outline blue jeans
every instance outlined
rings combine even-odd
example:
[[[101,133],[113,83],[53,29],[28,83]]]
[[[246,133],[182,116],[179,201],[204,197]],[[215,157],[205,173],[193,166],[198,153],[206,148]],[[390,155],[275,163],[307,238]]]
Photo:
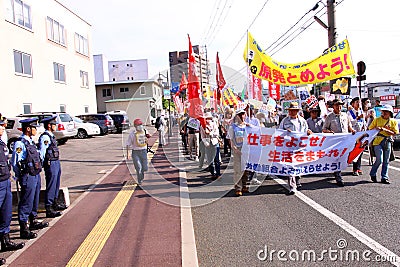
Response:
[[[380,165],[382,164],[381,176],[381,180],[385,180],[389,179],[388,174],[388,170],[390,154],[392,148],[391,144],[386,147],[385,147],[384,143],[386,142],[382,141],[381,144],[374,146],[373,147],[375,153],[376,159],[371,169],[370,174],[371,177],[376,177],[377,172]]]
[[[142,182],[144,178],[144,172],[148,170],[147,150],[145,149],[141,149],[143,150],[132,150],[132,160],[135,167],[136,172],[137,176],[138,182]]]

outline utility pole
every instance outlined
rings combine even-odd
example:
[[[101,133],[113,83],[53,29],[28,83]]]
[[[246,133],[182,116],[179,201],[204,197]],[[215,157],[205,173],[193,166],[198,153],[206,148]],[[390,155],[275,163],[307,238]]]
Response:
[[[327,0],[327,7],[328,27],[328,47],[331,47],[335,45],[336,43],[336,34],[335,15],[335,0]],[[331,79],[329,83],[331,90],[333,87],[333,82]]]

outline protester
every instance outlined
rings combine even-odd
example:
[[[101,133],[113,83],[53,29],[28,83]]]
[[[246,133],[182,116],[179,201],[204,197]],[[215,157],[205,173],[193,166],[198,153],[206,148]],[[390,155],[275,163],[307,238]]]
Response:
[[[311,108],[310,110],[309,108],[310,114],[310,119],[309,117],[306,121],[309,129],[314,133],[322,133],[323,123],[324,125],[324,119],[320,117],[320,109],[316,108]]]
[[[186,112],[182,118],[181,117],[180,126],[179,124],[181,138],[183,147],[184,147],[184,153],[186,154],[190,153],[188,151],[188,134],[187,125],[189,117],[187,113]]]
[[[231,149],[229,140],[227,139],[227,135],[230,125],[232,121],[233,110],[228,106],[226,106],[225,109],[222,122],[221,125],[221,136],[223,140],[224,146],[224,154],[226,155],[230,155],[231,153]]]
[[[206,122],[205,128],[201,127],[200,130],[201,137],[204,144],[208,162],[208,169],[212,176],[212,179],[216,179],[221,176],[220,167],[220,161],[219,132],[218,127],[216,123],[213,118],[212,112],[208,112],[204,115]]]
[[[228,136],[230,140],[233,154],[234,179],[235,186],[235,192],[236,196],[242,196],[243,192],[244,193],[250,192],[247,184],[248,182],[248,171],[242,171],[241,166],[241,151],[244,141],[246,125],[245,121],[246,113],[244,109],[238,109],[234,117],[233,122],[230,127],[228,132]]]
[[[364,116],[366,123],[367,127],[370,125],[375,118],[375,112],[372,108],[371,110],[371,102],[369,98],[363,98],[361,99],[363,114],[364,112]]]
[[[360,132],[366,130],[366,123],[364,113],[360,105],[360,99],[359,97],[355,97],[350,101],[351,108],[348,110],[347,115],[352,127],[356,132]],[[353,176],[355,176],[362,175],[361,164],[362,156],[363,152],[361,152],[356,161],[353,162]]]
[[[281,129],[288,131],[289,133],[294,132],[300,132],[307,133],[307,135],[311,135],[312,131],[308,129],[308,125],[306,121],[303,117],[299,116],[298,114],[301,108],[299,106],[297,102],[291,102],[288,111],[288,115],[282,121],[279,127]],[[296,193],[297,189],[301,189],[300,176],[292,174],[288,178],[289,192],[290,196]]]
[[[375,113],[375,115],[377,118],[381,116],[381,108],[383,107],[380,103],[380,99],[376,99],[375,101],[375,105],[373,109]]]
[[[253,105],[249,104],[248,104],[245,109],[247,116],[245,119],[246,125],[246,126],[261,127],[260,122],[255,116],[255,109]],[[248,171],[248,178],[251,184],[256,185],[260,185],[263,183],[257,179],[254,171]]]
[[[148,139],[150,136],[144,128],[142,120],[138,118],[134,120],[134,128],[129,135],[126,144],[126,159],[129,160],[129,151],[131,148],[131,153],[133,164],[134,164],[137,176],[137,183],[140,185],[144,179],[144,172],[148,170],[147,147],[148,143]]]
[[[333,112],[329,113],[326,118],[323,127],[323,133],[355,133],[354,129],[353,129],[347,116],[345,113],[341,112],[342,107],[344,103],[338,99],[333,99],[332,104]],[[334,175],[338,186],[344,186],[343,179],[341,175],[341,171],[335,171]]]
[[[374,119],[368,129],[376,129],[380,131],[372,143],[373,149],[376,159],[370,171],[370,177],[373,182],[377,182],[377,172],[380,165],[382,164],[381,175],[381,182],[385,184],[390,184],[388,173],[389,164],[390,158],[391,153],[393,153],[393,136],[399,133],[398,123],[393,117],[393,107],[389,105],[385,105],[380,108],[381,116]]]
[[[189,149],[188,150],[189,158],[192,160],[198,160],[199,152],[199,127],[200,123],[198,119],[193,118],[189,118],[187,125],[188,139],[188,145]]]
[[[165,132],[167,127],[167,123],[165,119],[165,114],[164,109],[161,113],[161,114],[158,119],[159,119],[159,122],[156,121],[156,127],[159,133],[159,146],[161,147],[166,145],[165,134]]]

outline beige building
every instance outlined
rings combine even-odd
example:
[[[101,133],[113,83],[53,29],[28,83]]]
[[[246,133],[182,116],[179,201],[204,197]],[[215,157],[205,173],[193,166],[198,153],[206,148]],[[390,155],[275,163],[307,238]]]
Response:
[[[139,81],[113,81],[96,83],[97,113],[103,113],[116,110],[121,110],[126,112],[131,122],[136,118],[140,118],[145,124],[150,125],[160,113],[162,109],[162,90],[159,83],[154,80],[143,80]]]
[[[72,115],[97,111],[96,101],[91,39],[91,25],[59,2],[55,0],[0,0],[0,57],[2,61],[0,67],[1,87],[0,92],[3,97],[7,96],[9,99],[1,103],[0,112],[6,116],[13,116],[22,113],[45,111],[66,111]]]

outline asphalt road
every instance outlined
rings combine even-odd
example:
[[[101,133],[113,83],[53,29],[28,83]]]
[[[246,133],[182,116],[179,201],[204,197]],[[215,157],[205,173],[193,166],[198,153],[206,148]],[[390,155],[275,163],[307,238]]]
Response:
[[[390,266],[389,263],[378,262],[379,256],[369,245],[375,248],[380,245],[400,256],[400,201],[399,197],[400,187],[399,173],[400,169],[400,159],[390,163],[389,175],[393,184],[372,183],[369,179],[369,169],[367,156],[364,156],[362,169],[365,174],[357,177],[351,176],[351,166],[344,173],[345,188],[337,187],[332,175],[320,177],[305,176],[302,180],[303,188],[300,195],[286,196],[287,190],[279,184],[279,180],[266,179],[260,187],[252,188],[254,192],[237,198],[232,191],[211,203],[210,195],[200,193],[205,184],[213,185],[214,192],[226,190],[226,184],[232,184],[230,170],[222,178],[223,182],[212,182],[204,171],[202,179],[195,178],[199,173],[190,173],[188,180],[192,203],[199,203],[192,210],[199,262],[200,266],[333,266]],[[308,260],[307,252],[311,250],[316,253],[316,261]],[[359,260],[351,258],[351,250],[361,256]],[[317,210],[311,206],[315,202],[324,208]],[[337,250],[330,255],[322,251]],[[337,215],[329,219],[329,211]],[[280,259],[276,252],[282,250]],[[367,253],[368,257],[362,258],[362,253]],[[306,260],[302,261],[302,252]],[[351,234],[343,229],[350,229]],[[396,263],[400,264],[399,257]]]

